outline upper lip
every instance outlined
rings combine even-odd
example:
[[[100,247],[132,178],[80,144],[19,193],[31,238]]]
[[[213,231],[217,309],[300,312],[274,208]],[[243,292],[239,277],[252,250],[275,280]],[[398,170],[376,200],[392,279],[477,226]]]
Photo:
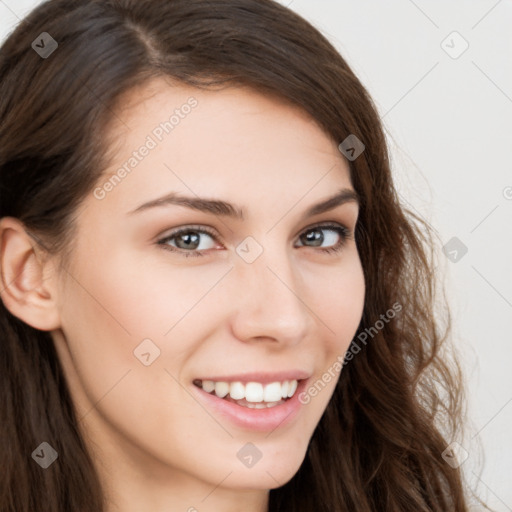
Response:
[[[222,375],[211,376],[194,379],[204,381],[206,380],[218,382],[243,382],[241,383],[256,382],[266,384],[274,382],[283,382],[287,380],[300,380],[310,378],[311,373],[301,370],[288,370],[290,371],[270,372],[252,372],[236,374],[227,376],[226,375],[220,376]]]

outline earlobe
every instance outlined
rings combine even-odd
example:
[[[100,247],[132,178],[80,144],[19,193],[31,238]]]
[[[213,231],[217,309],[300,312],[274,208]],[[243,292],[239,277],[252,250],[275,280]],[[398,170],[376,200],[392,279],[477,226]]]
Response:
[[[0,296],[6,308],[14,315],[27,324],[37,329],[47,331],[54,330],[60,326],[60,320],[57,305],[56,291],[52,286],[52,278],[46,275],[50,269],[51,261],[41,257],[42,251],[26,231],[24,225],[18,219],[11,217],[2,217],[0,221]]]

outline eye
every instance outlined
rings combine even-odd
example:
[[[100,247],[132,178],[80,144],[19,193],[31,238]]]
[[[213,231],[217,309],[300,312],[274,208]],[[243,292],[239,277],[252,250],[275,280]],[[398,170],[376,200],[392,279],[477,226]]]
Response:
[[[327,247],[320,248],[321,251],[327,253],[335,253],[341,251],[346,243],[347,240],[351,238],[351,231],[345,226],[338,224],[325,224],[321,225],[310,227],[299,236],[299,240],[303,246],[307,243],[313,243],[309,247],[320,247],[324,242],[328,243]],[[331,232],[326,237],[322,232]],[[338,242],[336,242],[336,238],[340,238]]]
[[[206,250],[214,247],[208,247],[208,243],[206,243],[207,247],[201,244],[201,235],[206,235],[215,241],[216,237],[215,234],[204,228],[196,228],[193,226],[180,229],[172,233],[168,236],[162,239],[158,240],[158,244],[162,245],[166,249],[175,252],[179,252],[186,257],[193,256],[203,256],[197,249]],[[168,242],[177,240],[177,245],[168,245]]]
[[[194,256],[204,256],[203,252],[207,250],[215,247],[215,243],[201,243],[204,235],[212,241],[217,241],[217,237],[215,233],[204,227],[189,226],[185,228],[181,228],[173,232],[167,236],[157,241],[157,245],[161,245],[164,249],[176,252],[186,257]],[[340,224],[325,224],[307,228],[299,237],[300,245],[297,247],[318,247],[321,252],[328,253],[335,253],[341,251],[348,239],[352,238],[352,233],[348,228]],[[327,246],[321,248],[321,246],[327,242]],[[328,233],[327,236],[322,233]]]

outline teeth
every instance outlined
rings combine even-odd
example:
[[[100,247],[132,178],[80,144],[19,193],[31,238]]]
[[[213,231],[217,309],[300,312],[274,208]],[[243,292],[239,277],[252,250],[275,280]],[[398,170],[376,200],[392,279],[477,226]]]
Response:
[[[281,389],[281,396],[283,399],[288,397],[289,382],[288,381],[284,381],[282,384]]]
[[[230,385],[230,387],[229,394],[232,399],[236,400],[240,400],[244,398],[245,398],[245,389],[243,384],[239,382],[235,382]]]
[[[220,381],[222,382],[216,382],[215,385],[215,393],[218,397],[223,398],[229,393],[230,387],[228,383],[224,382]]]
[[[250,408],[260,409],[267,408],[271,408],[281,404],[284,403],[284,400],[280,400],[276,402],[271,402],[267,403],[263,402],[259,403],[252,403],[240,401],[235,402],[239,405],[244,406]]]
[[[206,380],[202,382],[202,386],[203,390],[209,393],[210,393],[215,390],[215,382],[213,381]]]
[[[263,394],[263,400],[266,402],[276,402],[282,399],[282,390],[281,383],[275,382],[265,386]]]
[[[264,389],[262,383],[250,382],[245,385],[245,397],[248,402],[262,402],[264,394],[263,393]]]
[[[297,388],[298,384],[299,383],[295,380],[291,380],[290,383],[288,391],[288,397],[292,397],[295,392]]]
[[[245,406],[249,408],[262,409],[267,408],[266,404],[262,403],[256,403],[252,404],[246,404]]]
[[[248,403],[256,405],[248,405],[248,407],[255,408],[263,408],[269,405],[273,406],[281,402],[281,399],[291,398],[296,391],[299,382],[295,380],[280,382],[274,382],[264,385],[257,382],[249,382],[245,385],[240,382],[234,382],[230,383],[223,381],[216,382],[208,380],[204,380],[201,384],[202,389],[209,393],[215,392],[216,396],[220,398],[224,398],[228,395],[234,400],[241,400],[245,399]]]

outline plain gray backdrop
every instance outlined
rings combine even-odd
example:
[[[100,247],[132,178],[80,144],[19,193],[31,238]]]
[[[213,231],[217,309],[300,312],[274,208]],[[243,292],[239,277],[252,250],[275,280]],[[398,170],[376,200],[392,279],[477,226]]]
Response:
[[[387,133],[396,184],[404,204],[418,213],[436,229],[446,249],[440,252],[439,273],[443,275],[453,315],[454,339],[461,355],[468,382],[469,411],[466,438],[455,440],[469,453],[462,465],[467,478],[480,495],[498,512],[512,511],[512,341],[512,284],[510,267],[512,256],[512,0],[447,1],[379,0],[283,0],[279,1],[312,22],[337,48],[369,91],[377,106]],[[41,2],[28,0],[0,0],[0,41],[4,39],[26,13]]]

